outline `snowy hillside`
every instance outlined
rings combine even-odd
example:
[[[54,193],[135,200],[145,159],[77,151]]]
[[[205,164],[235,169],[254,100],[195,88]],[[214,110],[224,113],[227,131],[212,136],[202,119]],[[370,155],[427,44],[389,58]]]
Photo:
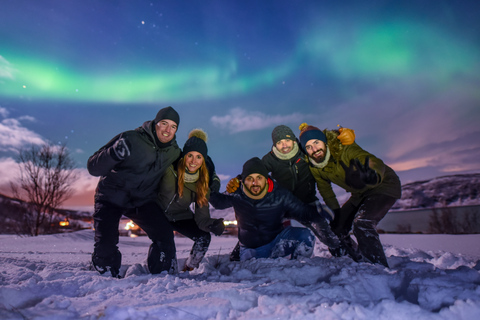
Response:
[[[463,206],[480,205],[480,173],[474,174],[454,175],[438,177],[430,180],[413,182],[402,186],[402,199],[397,201],[392,209],[399,210],[440,207],[457,206]]]

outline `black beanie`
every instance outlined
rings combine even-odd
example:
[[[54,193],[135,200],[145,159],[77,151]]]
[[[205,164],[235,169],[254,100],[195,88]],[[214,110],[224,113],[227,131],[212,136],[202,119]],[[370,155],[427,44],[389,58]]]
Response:
[[[280,126],[275,127],[272,132],[272,140],[274,145],[279,141],[284,139],[288,139],[293,141],[297,140],[292,130],[287,126],[283,125],[278,125]]]
[[[177,125],[177,127],[179,126],[180,118],[178,113],[170,106],[169,107],[163,108],[159,110],[154,120],[155,125],[156,124],[160,121],[165,119],[174,121]]]
[[[251,174],[255,173],[263,175],[266,178],[268,178],[268,171],[263,163],[258,157],[254,157],[245,162],[243,166],[243,170],[241,175],[244,182],[245,178]]]
[[[183,157],[188,153],[192,151],[195,151],[201,153],[205,160],[207,157],[208,149],[206,143],[207,139],[207,135],[203,130],[199,129],[194,129],[189,133],[189,137],[187,141],[185,143],[182,153],[182,157]]]

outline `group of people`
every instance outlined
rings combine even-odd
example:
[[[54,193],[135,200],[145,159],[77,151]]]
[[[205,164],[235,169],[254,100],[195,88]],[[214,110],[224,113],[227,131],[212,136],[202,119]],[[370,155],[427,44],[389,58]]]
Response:
[[[220,184],[213,161],[208,155],[207,134],[201,129],[192,130],[182,150],[176,143],[176,134],[180,121],[179,113],[170,106],[160,110],[154,119],[133,130],[122,132],[91,156],[87,165],[90,174],[100,177],[95,194],[94,220],[95,238],[92,265],[99,272],[118,277],[121,265],[121,254],[118,248],[119,235],[118,226],[123,214],[144,230],[152,242],[148,251],[147,264],[149,273],[178,272],[174,234],[174,230],[195,241],[182,271],[189,271],[199,266],[209,247],[212,233],[218,236],[224,232],[223,219],[210,218],[209,204],[218,209],[233,207],[238,225],[238,242],[230,256],[230,260],[245,260],[253,258],[266,258],[312,256],[316,237],[329,248],[332,255],[338,257],[347,255],[355,260],[388,265],[376,228],[377,224],[401,195],[401,184],[395,172],[378,158],[356,145],[353,129],[323,130],[302,123],[298,139],[289,127],[282,125],[275,127],[272,133],[273,149],[261,159],[256,157],[245,162],[240,175],[229,181],[225,192],[220,194]],[[352,194],[350,198],[341,208],[332,188],[332,182]],[[300,222],[305,227],[295,227],[285,222],[286,218]],[[326,205],[331,210],[325,210],[316,196],[317,188]],[[352,227],[357,243],[349,236]]]

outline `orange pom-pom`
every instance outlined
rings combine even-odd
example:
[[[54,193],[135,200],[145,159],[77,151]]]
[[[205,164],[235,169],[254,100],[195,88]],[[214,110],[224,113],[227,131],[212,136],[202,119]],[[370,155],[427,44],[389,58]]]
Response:
[[[302,123],[299,127],[300,131],[304,131],[302,130],[304,129],[309,126],[308,125],[307,123]]]

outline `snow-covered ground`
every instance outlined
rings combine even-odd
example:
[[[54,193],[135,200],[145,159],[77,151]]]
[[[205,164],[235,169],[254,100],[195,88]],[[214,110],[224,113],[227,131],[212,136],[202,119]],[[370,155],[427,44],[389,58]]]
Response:
[[[480,235],[381,235],[391,269],[365,263],[356,263],[347,258],[332,258],[324,246],[317,244],[314,257],[300,261],[260,259],[243,262],[228,262],[228,255],[236,242],[236,238],[226,236],[214,237],[208,255],[197,270],[176,275],[149,275],[144,267],[149,241],[147,237],[121,238],[120,249],[123,254],[123,280],[99,275],[88,267],[93,244],[93,231],[86,230],[75,233],[32,237],[0,235],[0,319],[244,319],[480,319]],[[187,256],[192,243],[188,238],[176,238],[179,265]]]

